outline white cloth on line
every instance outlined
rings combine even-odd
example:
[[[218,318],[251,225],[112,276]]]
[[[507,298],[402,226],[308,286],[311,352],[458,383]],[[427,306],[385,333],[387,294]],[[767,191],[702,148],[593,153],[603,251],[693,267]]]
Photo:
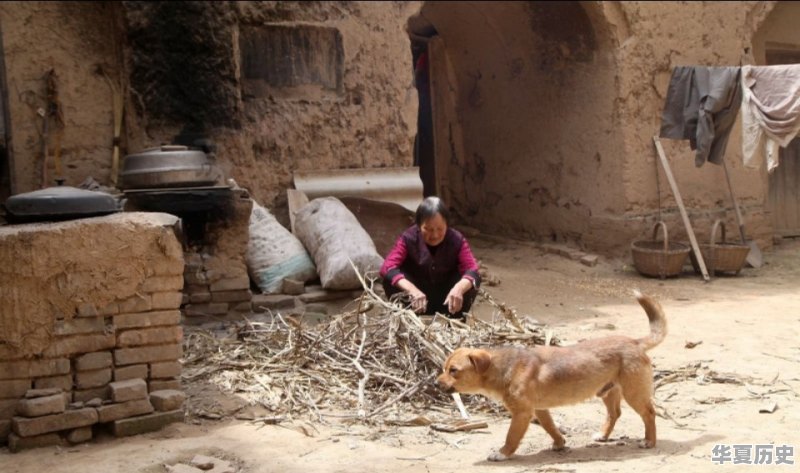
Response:
[[[772,172],[778,165],[778,147],[786,147],[800,132],[800,65],[757,66],[742,66],[741,80],[742,84],[742,148],[744,165],[751,168],[758,168],[765,159],[768,172]]]

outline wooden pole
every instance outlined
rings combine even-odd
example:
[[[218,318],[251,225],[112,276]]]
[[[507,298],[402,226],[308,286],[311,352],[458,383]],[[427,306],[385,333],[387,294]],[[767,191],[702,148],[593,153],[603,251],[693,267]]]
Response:
[[[684,206],[682,200],[680,193],[668,162],[658,136],[654,136],[653,139],[658,155],[675,198],[695,256],[704,279],[707,283],[710,279],[706,266],[698,245],[695,235]]]

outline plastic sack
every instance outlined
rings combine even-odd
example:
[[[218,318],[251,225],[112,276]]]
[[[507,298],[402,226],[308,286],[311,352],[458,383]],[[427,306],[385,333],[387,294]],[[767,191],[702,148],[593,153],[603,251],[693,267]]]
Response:
[[[312,256],[317,267],[323,288],[328,289],[356,289],[362,287],[350,260],[357,267],[362,276],[369,272],[377,272],[384,261],[378,253],[371,238],[360,224],[354,214],[339,200],[333,197],[326,197],[313,200],[298,211],[295,217],[295,232]]]
[[[280,292],[282,287],[283,279],[289,278],[305,282],[317,278],[315,265],[302,243],[291,232],[281,225],[269,211],[254,201],[249,224],[249,241],[247,249],[246,258],[249,274],[264,294],[268,294]]]

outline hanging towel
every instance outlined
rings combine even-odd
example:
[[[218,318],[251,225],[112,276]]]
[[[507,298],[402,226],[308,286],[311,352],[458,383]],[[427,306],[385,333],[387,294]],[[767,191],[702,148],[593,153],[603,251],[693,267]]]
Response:
[[[768,172],[772,172],[778,165],[778,146],[785,147],[800,133],[800,65],[777,65],[775,66],[742,66],[742,73],[742,116],[743,135],[742,148],[744,166],[757,169],[766,158]]]
[[[737,67],[680,66],[673,69],[663,110],[660,137],[681,140],[689,139],[692,150],[696,150],[695,165],[700,168],[706,161],[721,165],[732,127],[741,104],[742,92],[739,85],[741,69]]]

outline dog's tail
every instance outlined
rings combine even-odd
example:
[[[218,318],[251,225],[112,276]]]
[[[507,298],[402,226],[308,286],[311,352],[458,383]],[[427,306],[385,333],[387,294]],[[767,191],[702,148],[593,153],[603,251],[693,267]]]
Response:
[[[644,295],[637,290],[634,290],[634,295],[647,314],[649,320],[650,332],[648,336],[636,340],[645,350],[649,350],[660,344],[667,335],[667,322],[661,305],[654,299],[650,296]]]

